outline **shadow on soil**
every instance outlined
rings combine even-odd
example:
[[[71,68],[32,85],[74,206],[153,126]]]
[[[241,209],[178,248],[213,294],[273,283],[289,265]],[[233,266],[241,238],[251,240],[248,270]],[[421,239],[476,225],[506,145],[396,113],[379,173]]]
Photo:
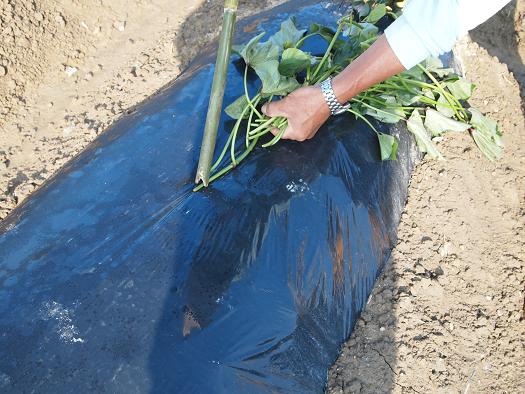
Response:
[[[207,46],[218,36],[222,22],[223,8],[223,2],[207,0],[185,20],[175,41],[175,44],[178,51],[183,69]],[[274,3],[277,4],[277,1],[265,0],[240,0],[238,11],[238,19],[258,12],[269,7]]]

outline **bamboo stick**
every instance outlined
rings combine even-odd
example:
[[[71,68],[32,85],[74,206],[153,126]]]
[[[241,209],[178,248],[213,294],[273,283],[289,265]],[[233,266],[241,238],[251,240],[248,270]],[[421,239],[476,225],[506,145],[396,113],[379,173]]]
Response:
[[[238,0],[225,0],[224,9],[223,21],[215,69],[204,132],[195,182],[197,184],[201,181],[207,188],[209,181],[210,173],[215,147],[218,128],[221,115],[222,106],[231,50],[232,38],[233,38],[236,16],[238,4]]]

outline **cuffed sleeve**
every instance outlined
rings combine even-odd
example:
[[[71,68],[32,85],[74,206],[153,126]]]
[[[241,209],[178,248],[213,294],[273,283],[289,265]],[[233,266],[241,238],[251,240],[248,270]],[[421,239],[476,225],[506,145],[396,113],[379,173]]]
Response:
[[[459,37],[486,20],[511,0],[499,0],[491,1],[481,7],[480,2],[473,0],[412,0],[406,6],[402,15],[385,30],[385,35],[389,44],[403,66],[408,70],[430,56],[438,56],[451,50],[454,44]]]

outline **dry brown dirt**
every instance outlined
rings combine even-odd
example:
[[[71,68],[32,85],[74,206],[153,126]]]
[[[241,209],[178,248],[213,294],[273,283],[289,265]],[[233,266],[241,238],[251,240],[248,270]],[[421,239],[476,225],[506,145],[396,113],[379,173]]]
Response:
[[[506,156],[496,164],[486,161],[473,146],[467,135],[448,136],[440,145],[448,160],[444,162],[422,161],[412,176],[408,201],[399,229],[399,240],[389,265],[380,279],[353,334],[330,373],[328,393],[437,392],[461,392],[506,393],[525,392],[525,367],[523,303],[524,299],[525,139],[524,109],[525,97],[525,43],[524,30],[525,0],[514,1],[494,19],[474,31],[456,46],[467,76],[479,86],[472,103],[499,121],[505,133]],[[0,220],[36,188],[127,110],[177,76],[184,65],[216,34],[222,6],[220,1],[172,0],[38,0],[0,0]],[[259,1],[241,0],[242,16],[281,2],[276,0]]]

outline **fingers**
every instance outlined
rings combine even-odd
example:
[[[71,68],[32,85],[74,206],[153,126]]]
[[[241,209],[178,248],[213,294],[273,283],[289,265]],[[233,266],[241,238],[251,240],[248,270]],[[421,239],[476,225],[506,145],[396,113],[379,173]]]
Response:
[[[281,138],[281,139],[286,140],[298,141],[301,142],[310,138],[308,138],[304,136],[300,133],[295,132],[293,126],[289,124],[286,128]],[[278,128],[272,128],[271,133],[275,136],[276,136],[280,133],[280,129]]]
[[[285,99],[273,102],[271,102],[267,103],[262,106],[262,111],[266,116],[273,117],[280,116],[287,117],[286,104]]]

